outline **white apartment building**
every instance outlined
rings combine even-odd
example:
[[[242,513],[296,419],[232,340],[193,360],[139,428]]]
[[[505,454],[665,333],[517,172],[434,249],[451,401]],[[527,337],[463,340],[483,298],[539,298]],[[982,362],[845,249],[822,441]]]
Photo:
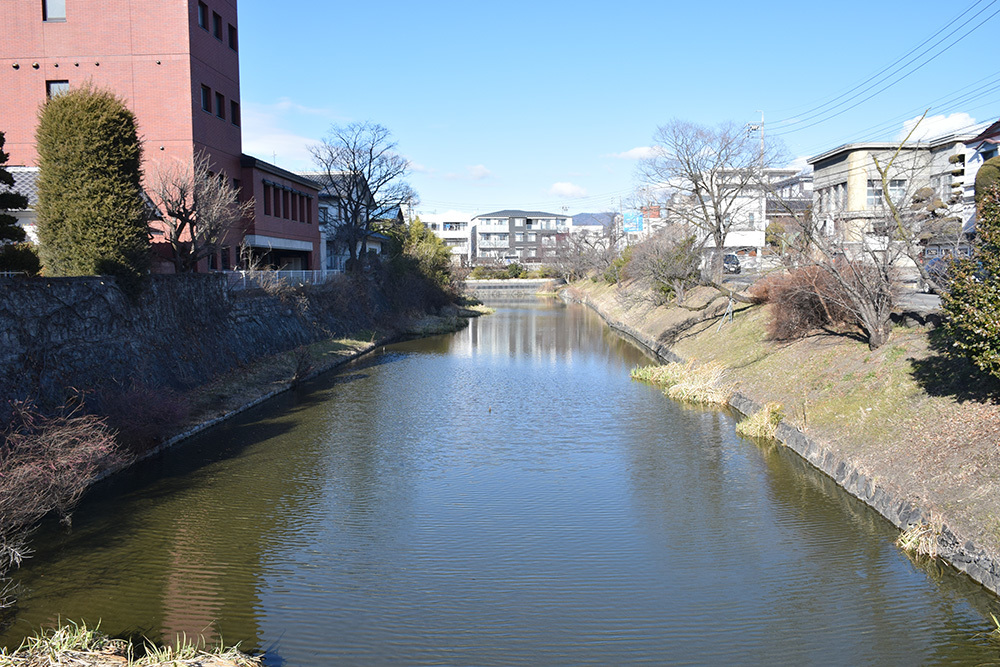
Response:
[[[453,263],[460,266],[469,266],[475,254],[475,227],[471,214],[450,212],[442,214],[421,214],[419,217],[426,227],[441,239],[451,250]]]

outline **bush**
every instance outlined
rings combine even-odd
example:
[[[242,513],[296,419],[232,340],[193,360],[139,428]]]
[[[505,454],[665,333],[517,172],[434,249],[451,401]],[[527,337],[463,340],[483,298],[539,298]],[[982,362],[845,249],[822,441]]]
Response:
[[[8,244],[0,246],[0,271],[23,272],[29,275],[38,275],[41,266],[36,247],[30,243],[18,243],[16,244]]]
[[[604,280],[609,284],[616,284],[623,279],[632,255],[632,246],[628,246],[614,259],[603,273]]]
[[[134,116],[120,99],[110,92],[97,90],[85,85],[48,100],[42,108],[36,133],[39,166],[37,222],[41,259],[47,275],[58,276],[89,275],[114,275],[128,288],[136,286],[149,269],[151,258],[147,224],[141,189],[141,149]]]
[[[505,272],[507,278],[516,279],[525,277],[528,271],[520,264],[516,262],[513,262],[508,265]]]
[[[754,302],[771,304],[771,318],[767,328],[770,339],[781,340],[800,338],[817,329],[855,323],[855,318],[844,305],[845,301],[838,283],[828,272],[819,267],[805,267],[778,274],[773,274],[753,285],[749,291]]]
[[[54,512],[67,523],[72,508],[97,474],[123,461],[110,430],[100,418],[67,409],[54,416],[43,415],[29,402],[17,402],[12,405],[12,418],[3,433],[3,443],[0,449],[0,576],[19,564],[27,552],[27,535],[36,524],[48,514]],[[0,601],[0,605],[11,602],[9,598]]]
[[[976,173],[975,182],[975,200],[978,206],[984,197],[1000,180],[1000,155],[985,161]]]
[[[953,341],[953,349],[966,356],[977,368],[1000,379],[1000,267],[1000,183],[995,183],[991,189],[984,193],[979,203],[976,242],[972,259],[955,262],[949,271],[947,288],[942,297],[942,307],[946,314],[944,328]]]

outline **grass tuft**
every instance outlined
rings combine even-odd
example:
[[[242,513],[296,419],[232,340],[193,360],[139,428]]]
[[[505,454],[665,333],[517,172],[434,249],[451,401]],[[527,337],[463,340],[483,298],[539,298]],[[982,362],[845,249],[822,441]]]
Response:
[[[775,438],[775,432],[784,415],[782,405],[776,402],[769,402],[758,411],[738,423],[735,430],[740,436],[755,438]]]
[[[726,369],[719,363],[715,362],[699,365],[689,362],[685,364],[673,363],[657,366],[647,366],[634,369],[631,374],[631,378],[650,383],[664,389],[664,393],[673,399],[687,402],[709,404],[727,404],[733,390],[724,380]]]
[[[908,553],[920,556],[937,557],[937,546],[939,533],[930,524],[924,523],[912,525],[902,532],[895,542],[896,546]]]
[[[125,667],[179,667],[183,665],[211,665],[215,667],[258,667],[262,664],[260,660],[242,653],[237,647],[206,649],[203,642],[192,641],[185,636],[178,636],[174,646],[158,646],[147,640],[139,647],[124,639],[110,639],[96,628],[88,628],[86,624],[68,621],[50,630],[25,639],[21,646],[11,653],[0,647],[0,665],[35,667],[63,665],[74,665],[82,667],[100,667],[110,665]]]

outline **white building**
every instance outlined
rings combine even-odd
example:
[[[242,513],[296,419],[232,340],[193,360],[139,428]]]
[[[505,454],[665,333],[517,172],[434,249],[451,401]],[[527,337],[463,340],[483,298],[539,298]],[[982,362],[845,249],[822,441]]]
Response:
[[[475,228],[472,215],[456,212],[450,212],[442,214],[421,214],[418,218],[450,248],[452,253],[452,262],[460,266],[469,266],[475,254]]]

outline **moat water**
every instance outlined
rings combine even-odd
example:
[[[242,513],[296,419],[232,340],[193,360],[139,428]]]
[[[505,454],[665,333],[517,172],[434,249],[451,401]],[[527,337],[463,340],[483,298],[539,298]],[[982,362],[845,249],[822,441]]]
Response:
[[[265,652],[268,665],[488,664],[976,664],[1000,660],[1000,645],[987,636],[1000,609],[997,599],[945,566],[912,562],[893,546],[896,529],[778,444],[740,439],[728,412],[684,407],[628,377],[631,367],[653,361],[581,307],[541,301],[503,307],[457,334],[397,344],[268,402],[101,486],[77,508],[71,533],[46,525],[35,540],[36,553],[15,576],[22,596],[2,640],[7,646],[56,619],[85,620],[111,634],[137,633],[166,642],[180,634]]]

